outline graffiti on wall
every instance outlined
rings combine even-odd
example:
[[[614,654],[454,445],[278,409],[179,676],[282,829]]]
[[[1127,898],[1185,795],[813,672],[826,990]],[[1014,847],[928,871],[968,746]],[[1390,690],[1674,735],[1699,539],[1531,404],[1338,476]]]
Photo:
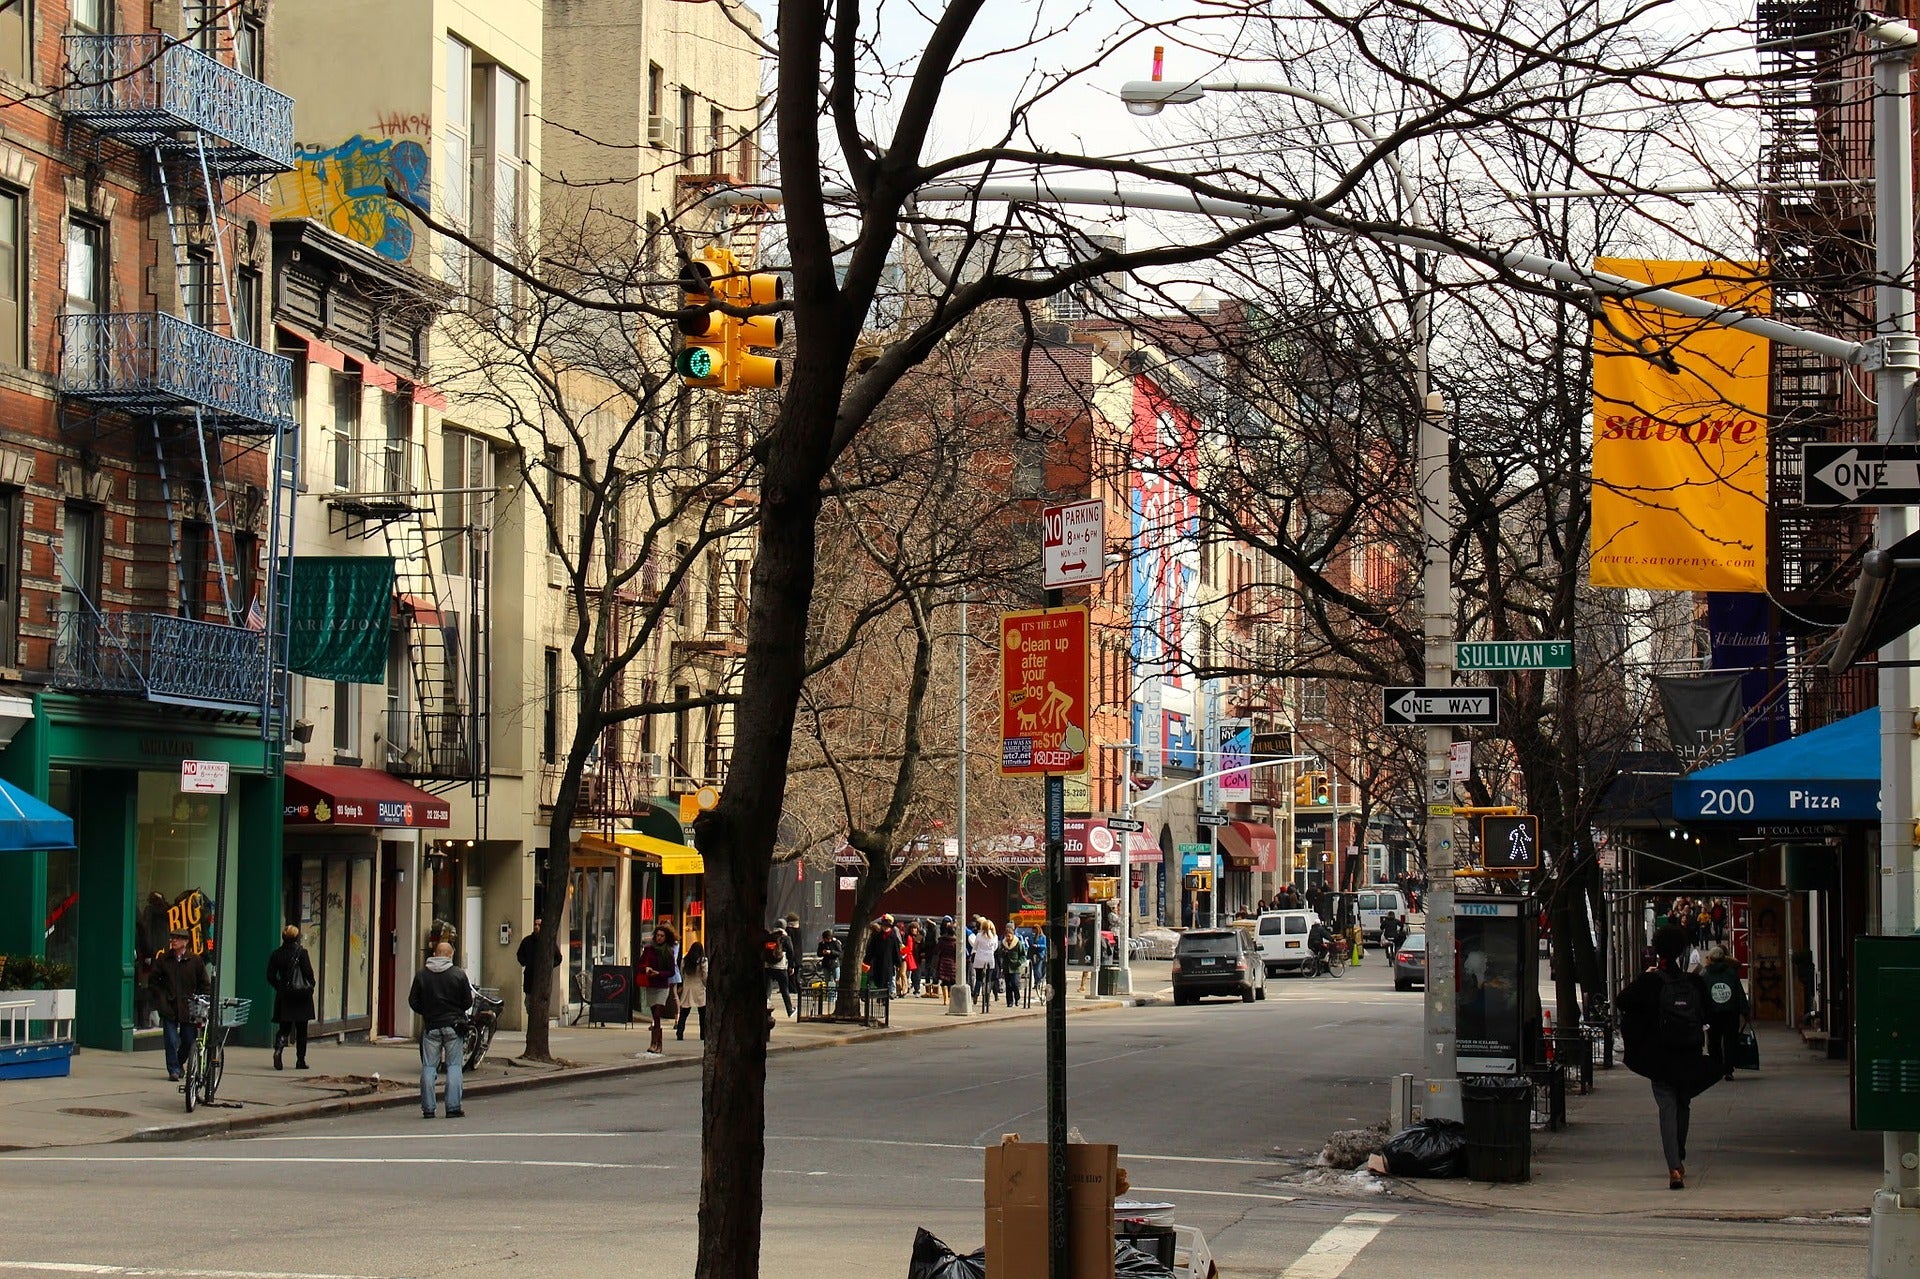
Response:
[[[415,235],[412,217],[389,189],[422,208],[429,208],[429,159],[425,148],[418,140],[387,138],[374,141],[358,134],[333,146],[298,145],[294,170],[279,178],[275,217],[308,217],[394,261],[407,262],[412,255]]]

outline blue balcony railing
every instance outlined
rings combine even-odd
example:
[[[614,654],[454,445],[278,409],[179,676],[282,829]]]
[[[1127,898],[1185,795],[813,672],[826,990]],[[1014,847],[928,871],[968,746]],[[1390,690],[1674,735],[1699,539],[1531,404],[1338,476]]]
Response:
[[[179,412],[195,408],[211,413],[215,424],[237,430],[290,428],[294,425],[292,361],[197,326],[164,311],[99,315],[61,316],[62,347],[60,387],[63,394],[100,404],[148,412]]]
[[[102,613],[87,610],[53,612],[57,627],[51,683],[58,688],[144,697],[154,701],[229,709],[258,709],[264,701],[268,666],[268,647],[265,632],[155,613]]]
[[[294,167],[294,100],[210,56],[166,36],[149,34],[66,36],[67,78],[61,105],[69,118],[138,147],[193,148],[198,133],[206,146],[210,165],[225,175],[275,174]]]

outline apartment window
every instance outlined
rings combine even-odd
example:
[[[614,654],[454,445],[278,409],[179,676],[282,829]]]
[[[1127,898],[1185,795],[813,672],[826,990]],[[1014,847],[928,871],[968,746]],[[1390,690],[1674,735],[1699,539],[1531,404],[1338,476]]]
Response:
[[[335,371],[331,377],[333,410],[331,451],[333,486],[340,491],[352,491],[355,481],[355,462],[358,428],[361,411],[361,384],[359,379],[343,372]]]
[[[472,141],[471,86],[473,66],[472,48],[450,34],[447,38],[443,111],[448,142],[439,189],[435,193],[441,211],[453,227],[466,231],[471,207],[470,172]],[[446,280],[459,287],[466,283],[469,267],[466,247],[448,238],[442,250]]]
[[[562,478],[566,463],[566,449],[559,445],[548,445],[544,451],[544,502],[546,509],[544,515],[549,530],[549,549],[558,554],[563,548],[563,530],[570,533],[571,527],[563,513],[564,488]],[[614,548],[608,548],[609,559]]]
[[[689,596],[687,581],[689,575],[683,572],[676,587],[673,604],[675,624],[683,630],[689,626],[690,619]],[[690,547],[686,542],[676,544],[674,564],[683,566],[687,563]]]
[[[19,488],[0,489],[0,666],[17,667],[19,663],[20,597],[24,549],[22,531],[25,503],[24,493]]]
[[[20,194],[0,189],[0,364],[24,365],[25,339],[24,324],[25,310],[22,304],[24,268],[22,211],[24,204]]]
[[[663,69],[657,63],[649,63],[647,77],[647,113],[650,118],[658,118],[664,116],[665,82]]]
[[[696,148],[695,127],[696,95],[692,90],[683,88],[680,93],[678,125],[679,135],[679,149],[684,160],[689,159]]]
[[[203,250],[193,250],[188,254],[182,286],[184,316],[191,324],[204,329],[214,328],[214,265],[210,252]]]
[[[68,503],[65,508],[58,570],[60,579],[60,610],[64,613],[81,614],[100,603],[105,517],[103,509],[90,504]]]
[[[709,549],[706,559],[706,631],[710,634],[720,633],[723,628],[723,604],[722,577],[725,567],[719,549]]]
[[[358,686],[352,683],[337,680],[333,685],[333,748],[337,756],[357,757]]]
[[[685,771],[690,758],[689,723],[688,712],[684,707],[673,711],[673,740],[670,746],[670,757],[679,763],[681,770]],[[677,684],[674,688],[675,703],[686,702],[691,696],[690,686]]]
[[[443,497],[445,513],[444,566],[447,572],[477,580],[484,569],[484,550],[489,509],[488,495],[493,487],[494,459],[491,446],[483,437],[449,427],[443,431]]]
[[[225,6],[223,0],[206,0],[205,4],[189,5],[187,11],[190,15],[192,43],[196,49],[209,55],[217,55],[220,47],[220,36],[223,23]]]
[[[235,39],[235,66],[243,74],[257,81],[265,81],[264,56],[264,31],[262,23],[255,19],[246,19],[237,28]]]
[[[712,161],[708,171],[717,173],[727,171],[727,137],[725,111],[716,107],[709,110],[709,132],[706,145]]]
[[[503,258],[512,255],[525,204],[527,136],[526,119],[527,83],[499,65],[473,65],[470,76],[470,189],[479,208],[489,211],[486,216],[473,218],[471,233]],[[517,288],[512,276],[474,258],[468,281],[470,291],[501,307],[512,306]]]
[[[389,493],[400,493],[410,488],[409,458],[413,429],[413,405],[410,394],[390,393],[384,397],[383,413],[384,429],[382,469],[384,490]]]
[[[236,590],[233,598],[238,620],[244,619],[246,625],[253,625],[256,618],[254,604],[259,603],[258,621],[264,626],[265,601],[257,598],[260,588],[260,552],[258,535],[250,532],[236,532],[232,538]]]
[[[233,336],[238,340],[256,348],[261,344],[262,331],[260,323],[262,282],[260,272],[252,267],[236,270],[231,302]]]
[[[559,649],[549,647],[544,650],[543,681],[542,761],[553,763],[558,756],[559,722],[560,655]]]
[[[69,314],[97,315],[104,309],[106,256],[105,251],[105,228],[99,224],[80,217],[72,217],[69,224],[67,248],[66,281],[67,288],[66,309]]]
[[[85,33],[102,33],[108,31],[111,25],[111,6],[108,0],[70,0],[70,22],[75,31]]]
[[[181,616],[195,620],[205,620],[208,571],[211,555],[212,528],[204,523],[191,522],[182,525],[180,538],[179,595],[179,611]]]
[[[32,37],[28,6],[30,0],[0,0],[0,71],[21,80],[31,79],[31,51]]]

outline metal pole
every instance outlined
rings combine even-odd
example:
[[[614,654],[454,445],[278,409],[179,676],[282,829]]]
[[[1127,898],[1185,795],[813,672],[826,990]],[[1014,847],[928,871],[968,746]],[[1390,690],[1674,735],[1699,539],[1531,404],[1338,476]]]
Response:
[[[1899,443],[1915,441],[1914,196],[1910,95],[1915,36],[1911,28],[1891,23],[1869,28],[1869,36],[1881,45],[1874,57],[1874,145],[1876,192],[1876,333],[1884,340],[1886,359],[1875,375],[1878,440]],[[1913,686],[1909,664],[1916,646],[1907,632],[1881,646],[1878,688],[1881,726],[1880,933],[1909,936],[1916,927],[1916,869],[1912,822],[1914,815]],[[1871,1209],[1869,1272],[1873,1279],[1912,1274],[1920,1259],[1920,1136],[1913,1132],[1883,1133],[1883,1182]],[[1913,530],[1912,507],[1881,506],[1876,534],[1880,548],[1891,548]]]
[[[1219,927],[1219,903],[1222,887],[1221,859],[1217,826],[1206,827],[1209,852],[1209,907],[1208,912],[1209,928]],[[1196,735],[1200,752],[1198,762],[1203,769],[1209,768],[1209,759],[1215,759],[1214,752],[1209,749],[1214,728],[1208,697],[1208,680],[1202,679],[1197,687],[1196,716],[1198,731]],[[1217,808],[1217,780],[1204,784],[1201,789],[1202,809],[1211,815]]]
[[[958,661],[958,688],[960,711],[958,742],[959,769],[957,785],[957,810],[956,819],[957,845],[955,861],[956,903],[954,934],[956,980],[951,989],[948,1016],[966,1016],[970,1014],[970,993],[966,979],[969,958],[964,952],[967,899],[967,798],[969,697],[968,692],[968,668],[970,640],[968,594],[963,586],[960,598],[960,631]]]
[[[1046,1102],[1049,1151],[1048,1193],[1049,1213],[1048,1255],[1050,1279],[1070,1279],[1067,1159],[1066,1074],[1066,910],[1067,882],[1064,840],[1064,778],[1054,773],[1045,778],[1048,978],[1051,989],[1046,1009]],[[1044,605],[1050,609],[1062,606],[1062,591],[1048,590]],[[1095,953],[1098,958],[1098,931],[1096,926]]]
[[[1116,929],[1118,960],[1113,995],[1131,995],[1130,950],[1132,897],[1132,883],[1130,860],[1133,833],[1130,829],[1120,832],[1119,910]],[[1130,773],[1131,743],[1122,755],[1123,815],[1131,826],[1133,816],[1133,797]]]

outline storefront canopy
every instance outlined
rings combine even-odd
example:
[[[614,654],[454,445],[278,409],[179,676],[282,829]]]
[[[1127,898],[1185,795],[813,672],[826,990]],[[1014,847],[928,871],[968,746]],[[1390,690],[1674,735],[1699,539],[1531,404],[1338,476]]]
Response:
[[[1869,710],[1762,750],[1702,769],[1674,782],[1673,813],[1679,821],[1788,822],[1820,823],[1880,820],[1880,751],[1877,710]]]
[[[75,845],[72,819],[14,785],[0,779],[0,852],[34,851],[69,848]]]
[[[1278,870],[1278,839],[1274,828],[1268,824],[1234,820],[1216,829],[1218,845],[1227,858],[1230,869],[1271,872]]]
[[[663,875],[695,875],[704,873],[704,860],[697,849],[679,842],[662,839],[637,831],[618,831],[608,835],[589,832],[580,836],[580,847],[585,851],[638,857],[649,862],[657,862]]]
[[[345,766],[288,764],[285,769],[284,822],[290,826],[322,826],[444,828],[450,827],[450,807],[445,799],[378,770]]]

